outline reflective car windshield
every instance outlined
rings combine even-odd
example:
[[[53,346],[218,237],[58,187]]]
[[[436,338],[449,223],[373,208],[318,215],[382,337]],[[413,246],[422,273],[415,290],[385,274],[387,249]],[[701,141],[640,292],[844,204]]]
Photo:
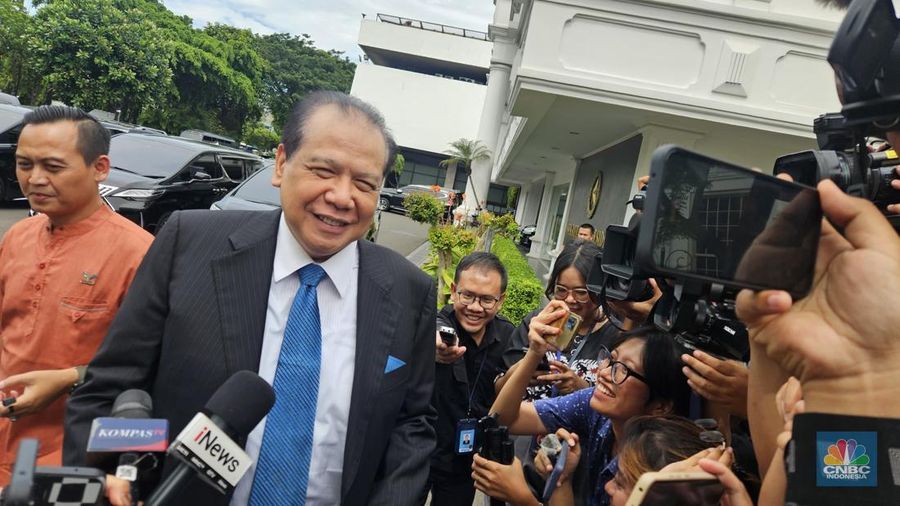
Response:
[[[274,165],[269,164],[249,177],[245,183],[235,192],[234,197],[253,202],[266,204],[281,207],[279,189],[273,186],[271,182]]]
[[[165,142],[165,138],[138,134],[121,134],[111,138],[110,155],[111,165],[139,175],[156,178],[166,178],[171,176],[181,169],[190,161],[199,155],[197,150],[188,148],[172,142]]]
[[[0,108],[0,132],[4,132],[14,126],[21,122],[24,116],[24,112],[20,112],[19,110],[9,110],[4,108]]]

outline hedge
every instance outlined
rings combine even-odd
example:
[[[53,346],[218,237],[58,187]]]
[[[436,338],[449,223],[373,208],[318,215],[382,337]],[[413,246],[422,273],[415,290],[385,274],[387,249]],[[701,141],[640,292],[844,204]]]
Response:
[[[506,295],[500,314],[510,320],[514,325],[518,325],[526,315],[541,305],[544,288],[536,275],[523,256],[516,247],[513,241],[507,237],[498,234],[493,237],[492,252],[500,259],[507,271],[508,279]],[[448,277],[452,279],[458,261],[474,249],[474,242],[470,232],[466,230],[457,230],[448,225],[445,230],[437,230],[443,227],[435,227],[432,233],[455,233],[462,236],[456,246],[459,250],[454,252],[453,264],[448,270]],[[437,261],[436,256],[433,252],[430,259],[422,266],[423,270],[433,277],[437,275]],[[444,289],[449,293],[449,286]]]
[[[542,301],[544,289],[537,276],[512,241],[506,237],[495,235],[492,244],[492,252],[499,258],[506,268],[509,280],[505,299],[500,313],[517,326],[527,314],[539,307]]]

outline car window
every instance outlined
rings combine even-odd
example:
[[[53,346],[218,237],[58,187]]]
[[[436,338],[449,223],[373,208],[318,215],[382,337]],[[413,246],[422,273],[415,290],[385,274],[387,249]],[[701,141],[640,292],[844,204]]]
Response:
[[[219,179],[224,176],[224,172],[219,162],[214,154],[204,154],[191,162],[187,167],[187,171],[183,177],[186,177],[188,180],[197,178],[193,176],[197,172],[203,172],[210,176],[210,179]]]
[[[268,204],[281,207],[279,189],[273,186],[271,182],[273,170],[274,166],[271,165],[258,171],[249,177],[247,181],[242,185],[238,189],[233,196],[242,199],[258,203]]]
[[[24,119],[24,114],[17,111],[11,111],[0,109],[0,132],[2,132],[1,136],[12,127],[17,126]],[[5,141],[0,141],[1,142],[7,142]]]
[[[0,133],[0,144],[14,144],[18,142],[18,138],[21,131],[21,126],[17,125],[12,128],[6,130]]]
[[[111,165],[141,175],[158,178],[168,178],[181,169],[196,156],[196,150],[187,148],[171,143],[160,137],[142,134],[129,134],[116,135],[112,137],[110,145],[110,155]]]
[[[230,178],[235,181],[241,181],[246,178],[247,174],[245,167],[244,160],[239,158],[232,158],[222,156],[220,160],[225,172],[228,176]]]

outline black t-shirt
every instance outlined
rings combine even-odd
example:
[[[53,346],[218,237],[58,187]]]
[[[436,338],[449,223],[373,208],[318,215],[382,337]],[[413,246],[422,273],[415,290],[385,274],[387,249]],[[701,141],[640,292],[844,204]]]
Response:
[[[436,363],[435,382],[432,400],[432,405],[437,412],[436,430],[437,446],[432,458],[432,465],[448,472],[460,472],[468,476],[471,472],[471,456],[457,456],[454,452],[457,421],[467,418],[479,418],[486,416],[495,398],[494,381],[496,377],[506,371],[502,353],[508,348],[509,338],[515,326],[499,314],[487,325],[480,347],[462,327],[456,318],[452,305],[447,305],[437,313],[437,326],[451,326],[456,330],[460,345],[467,348],[463,357],[452,364]],[[471,397],[471,411],[469,406]]]

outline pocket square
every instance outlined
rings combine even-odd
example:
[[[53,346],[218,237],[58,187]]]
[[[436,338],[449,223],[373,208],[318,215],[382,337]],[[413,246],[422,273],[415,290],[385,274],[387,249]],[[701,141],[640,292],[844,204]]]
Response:
[[[389,355],[384,371],[385,374],[392,372],[406,365],[405,362],[393,356]]]

